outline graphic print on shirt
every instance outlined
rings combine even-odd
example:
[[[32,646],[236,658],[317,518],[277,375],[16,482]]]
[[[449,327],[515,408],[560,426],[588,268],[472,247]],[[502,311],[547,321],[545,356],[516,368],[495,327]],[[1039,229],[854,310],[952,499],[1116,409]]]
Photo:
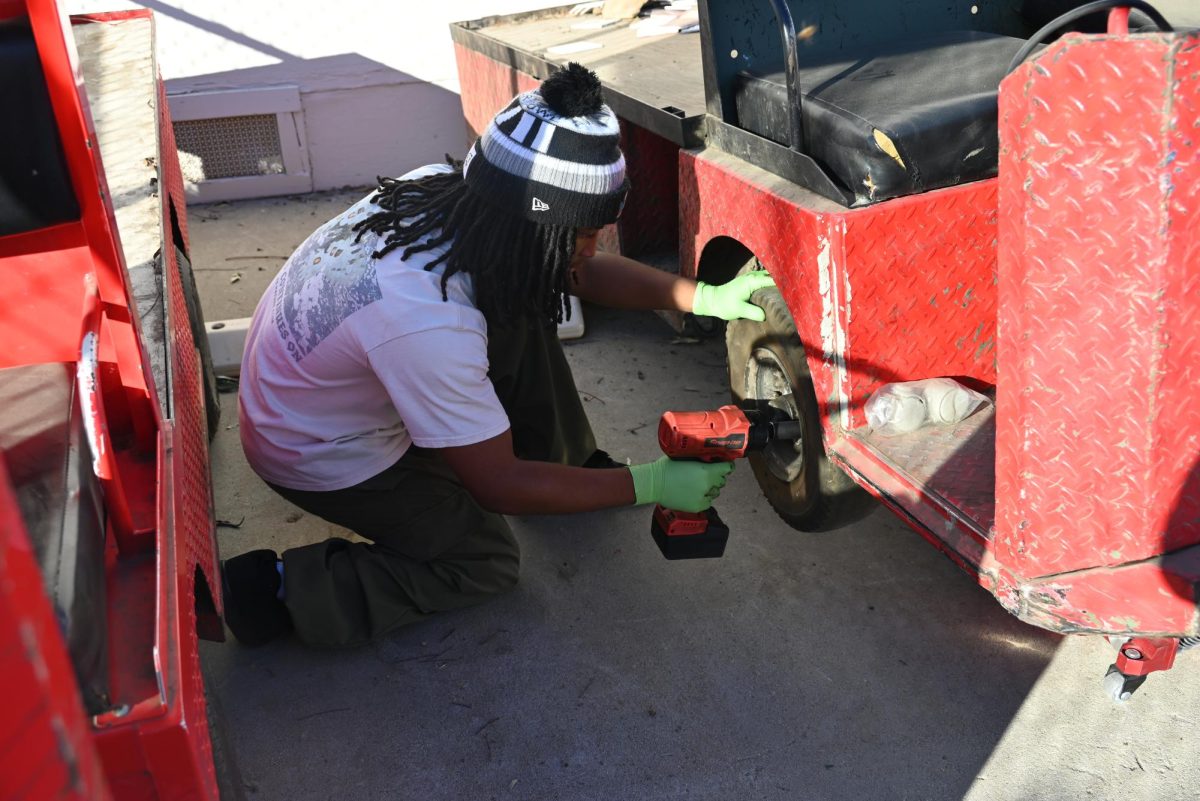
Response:
[[[372,253],[377,249],[377,235],[368,232],[356,243],[353,226],[375,209],[368,197],[324,225],[306,240],[284,267],[275,290],[272,318],[292,358],[298,362],[329,336],[345,318],[382,297]]]

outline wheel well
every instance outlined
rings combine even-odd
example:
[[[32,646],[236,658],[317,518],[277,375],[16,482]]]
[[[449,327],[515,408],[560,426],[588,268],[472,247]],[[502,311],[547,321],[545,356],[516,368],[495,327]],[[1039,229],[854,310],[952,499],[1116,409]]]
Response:
[[[700,259],[699,278],[709,283],[718,284],[724,283],[736,277],[737,273],[752,259],[758,260],[754,253],[739,241],[730,237],[720,236],[714,238],[707,243]],[[791,337],[795,339],[795,346],[803,356],[806,372],[811,369],[810,358],[813,354],[809,345],[798,334],[798,327],[791,309],[781,295],[774,293],[775,313],[781,318],[785,318],[791,325]],[[762,267],[761,260],[755,269]]]
[[[749,261],[757,258],[752,250],[736,239],[726,236],[718,236],[709,240],[705,245],[700,258],[697,273],[697,278],[711,284],[723,284],[734,278],[742,267]],[[811,354],[808,345],[797,336],[797,345],[804,355],[806,365]],[[782,310],[795,327],[795,320],[790,308],[781,298]]]
[[[711,284],[722,284],[734,278],[741,267],[754,257],[754,253],[739,241],[728,236],[717,236],[707,242],[700,258],[697,273],[699,279]]]

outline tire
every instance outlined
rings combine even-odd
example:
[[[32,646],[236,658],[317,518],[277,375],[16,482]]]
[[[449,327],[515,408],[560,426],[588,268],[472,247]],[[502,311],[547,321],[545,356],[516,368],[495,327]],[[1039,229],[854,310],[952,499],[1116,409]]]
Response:
[[[226,715],[220,701],[210,689],[206,675],[204,690],[208,720],[208,728],[220,801],[246,801],[245,782],[233,748]]]
[[[181,287],[188,313],[190,333],[200,359],[208,438],[211,443],[219,428],[221,409],[220,398],[199,295],[190,261],[177,245],[175,250]]]
[[[731,396],[735,404],[771,405],[781,409],[802,423],[802,437],[795,442],[773,442],[761,451],[749,453],[748,459],[762,492],[776,513],[792,527],[802,531],[822,531],[836,528],[865,512],[870,497],[826,456],[815,393],[803,347],[788,308],[777,288],[758,290],[751,299],[765,310],[765,321],[735,320],[726,324],[726,338]],[[763,267],[754,258],[740,270],[739,274]]]

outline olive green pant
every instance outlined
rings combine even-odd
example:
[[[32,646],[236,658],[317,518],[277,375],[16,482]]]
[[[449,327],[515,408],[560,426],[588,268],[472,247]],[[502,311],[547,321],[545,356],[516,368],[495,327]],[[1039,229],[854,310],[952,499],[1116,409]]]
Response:
[[[423,618],[434,612],[473,605],[515,586],[519,570],[519,546],[503,516],[481,508],[436,451],[413,446],[390,468],[358,485],[331,492],[298,491],[271,485],[276,492],[305,511],[357,533],[370,544],[337,538],[283,552],[285,601],[300,640],[315,646],[351,646],[365,643],[397,627]],[[555,328],[532,324],[489,329],[489,374],[510,421],[516,455],[524,459],[581,465],[597,448]]]

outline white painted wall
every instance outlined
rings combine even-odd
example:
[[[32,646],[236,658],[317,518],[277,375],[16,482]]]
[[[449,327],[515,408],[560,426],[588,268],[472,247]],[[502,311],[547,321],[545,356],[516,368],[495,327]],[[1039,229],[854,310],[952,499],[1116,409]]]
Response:
[[[301,95],[314,190],[372,183],[378,174],[399,174],[450,153],[460,157],[469,145],[461,112],[457,72],[448,26],[450,22],[566,4],[568,0],[340,0],[336,2],[253,0],[59,0],[68,14],[146,7],[155,12],[159,66],[170,94],[267,86],[297,85]]]

